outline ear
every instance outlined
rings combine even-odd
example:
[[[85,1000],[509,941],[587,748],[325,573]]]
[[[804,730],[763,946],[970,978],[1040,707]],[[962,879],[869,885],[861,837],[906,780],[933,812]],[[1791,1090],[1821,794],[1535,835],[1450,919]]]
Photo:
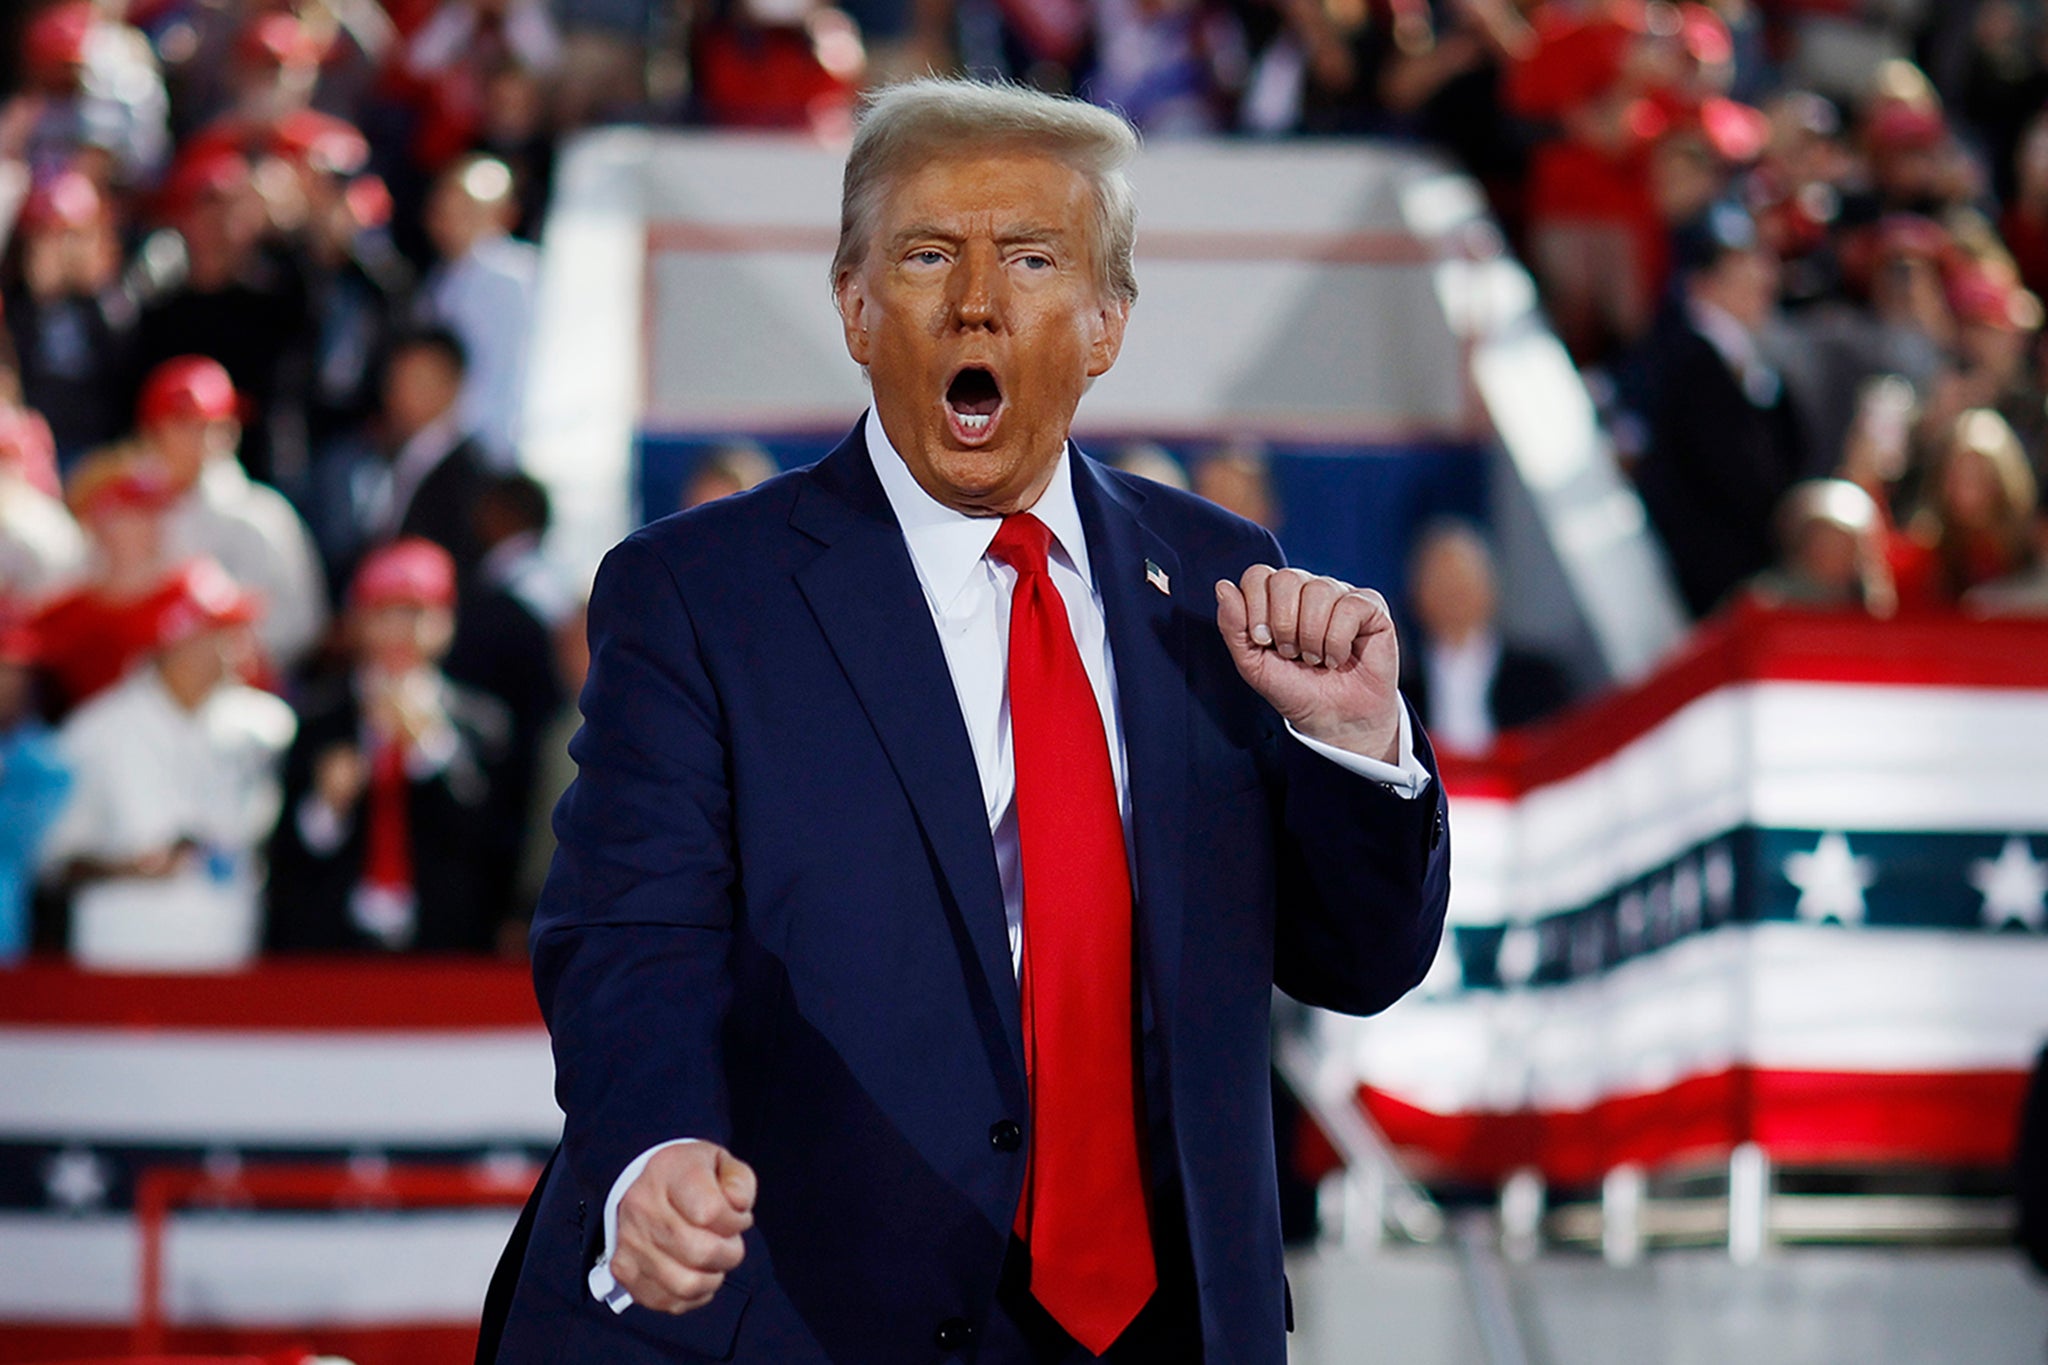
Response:
[[[1091,319],[1087,376],[1091,379],[1098,378],[1112,367],[1120,353],[1128,320],[1129,304],[1125,300],[1115,299],[1106,301],[1097,308]]]
[[[868,302],[859,270],[846,270],[835,284],[835,300],[841,319],[845,344],[851,358],[864,368],[870,364],[871,348],[866,321]]]

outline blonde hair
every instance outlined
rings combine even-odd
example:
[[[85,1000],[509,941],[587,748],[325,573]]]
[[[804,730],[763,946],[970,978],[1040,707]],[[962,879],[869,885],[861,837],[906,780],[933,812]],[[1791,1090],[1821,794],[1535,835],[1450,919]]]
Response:
[[[1097,283],[1104,296],[1129,305],[1139,293],[1133,263],[1136,229],[1136,200],[1124,170],[1139,148],[1136,130],[1118,114],[1075,99],[1049,95],[1022,86],[962,79],[923,78],[880,88],[868,93],[844,171],[840,236],[830,271],[833,287],[862,266],[879,225],[883,202],[897,180],[935,157],[973,151],[1018,149],[1041,153],[1067,165],[1090,180],[1093,201],[1092,232]]]
[[[2035,513],[2038,497],[2038,487],[2020,440],[2004,417],[1992,409],[1977,408],[1964,411],[1954,422],[1942,461],[1943,469],[1964,450],[1982,455],[1991,467],[2004,500],[2004,515],[2023,525]]]

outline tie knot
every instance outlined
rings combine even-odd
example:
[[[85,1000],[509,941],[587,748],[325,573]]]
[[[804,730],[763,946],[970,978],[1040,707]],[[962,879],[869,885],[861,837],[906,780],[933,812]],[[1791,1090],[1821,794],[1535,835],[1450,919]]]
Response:
[[[1005,517],[990,547],[990,553],[1013,568],[1021,575],[1046,572],[1051,531],[1031,513],[1017,513]]]

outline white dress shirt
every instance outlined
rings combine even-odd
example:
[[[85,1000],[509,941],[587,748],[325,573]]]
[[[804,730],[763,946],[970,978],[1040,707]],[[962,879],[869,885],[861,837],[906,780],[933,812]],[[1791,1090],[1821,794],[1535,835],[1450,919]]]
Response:
[[[263,598],[263,614],[254,627],[271,662],[283,673],[292,670],[318,643],[328,621],[325,577],[309,529],[287,499],[275,489],[250,479],[236,459],[221,455],[208,461],[196,485],[171,507],[164,521],[167,548],[174,560],[203,555],[217,560],[235,582]]]
[[[1430,731],[1432,738],[1446,749],[1467,753],[1482,753],[1492,747],[1495,738],[1490,699],[1502,652],[1499,636],[1491,630],[1483,630],[1455,645],[1426,641],[1423,645],[1423,658],[1430,708]]]
[[[149,971],[226,970],[243,965],[256,953],[259,937],[262,875],[260,845],[275,822],[280,802],[278,765],[297,728],[292,710],[278,697],[234,683],[222,684],[193,712],[174,701],[154,666],[144,665],[73,712],[59,732],[58,745],[75,779],[71,797],[40,851],[45,870],[82,857],[106,860],[133,858],[188,838],[198,846],[195,855],[170,876],[109,878],[80,887],[74,902],[71,936],[73,960],[90,968]]]
[[[922,490],[870,409],[864,424],[867,450],[903,535],[946,659],[979,774],[1001,883],[1014,970],[1021,963],[1023,894],[1007,684],[1009,612],[1017,571],[987,554],[1001,519],[969,516],[942,505]],[[1126,758],[1106,622],[1073,490],[1073,453],[1070,445],[1032,512],[1053,534],[1047,570],[1067,610],[1073,637],[1102,714],[1128,847],[1131,822]],[[604,1213],[604,1252],[587,1277],[593,1294],[619,1312],[633,1301],[611,1276],[609,1261],[616,1247],[618,1206],[626,1192],[659,1150],[695,1139],[681,1138],[650,1147],[623,1170],[609,1193]],[[1298,735],[1299,740],[1347,769],[1413,798],[1427,787],[1428,774],[1415,757],[1404,707],[1398,765],[1363,758]]]

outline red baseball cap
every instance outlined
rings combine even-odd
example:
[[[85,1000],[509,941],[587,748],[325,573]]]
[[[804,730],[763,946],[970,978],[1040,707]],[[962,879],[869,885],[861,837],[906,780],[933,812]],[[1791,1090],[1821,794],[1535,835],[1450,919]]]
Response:
[[[211,630],[248,624],[261,617],[261,599],[241,588],[218,563],[209,559],[198,559],[179,567],[155,595],[154,643],[158,649],[167,648]]]
[[[1930,105],[1890,99],[1870,119],[1867,129],[1867,140],[1872,151],[1883,152],[1929,149],[1940,145],[1948,135],[1946,120],[1939,108]]]
[[[1729,163],[1740,165],[1754,161],[1762,154],[1771,133],[1768,116],[1751,106],[1720,96],[1710,96],[1701,103],[1696,117],[1702,134],[1717,156]]]
[[[90,0],[65,0],[44,10],[31,21],[23,35],[21,51],[24,64],[31,72],[50,74],[84,63],[92,33],[98,22],[97,12]]]
[[[417,536],[397,541],[372,553],[359,568],[351,586],[350,604],[361,610],[394,605],[429,607],[451,607],[456,600],[456,573],[453,558],[440,545]]]
[[[360,130],[347,121],[313,109],[300,109],[283,116],[272,129],[268,146],[272,154],[306,168],[345,177],[357,175],[369,162],[369,145]]]
[[[2042,325],[2042,309],[2040,303],[2029,291],[1989,269],[1975,264],[1958,269],[1948,282],[1946,293],[1951,310],[1960,322],[2015,332],[2033,331]]]
[[[238,192],[249,183],[251,171],[247,158],[234,146],[217,139],[207,139],[188,150],[174,163],[159,192],[159,202],[166,216],[179,217],[207,198]]]
[[[226,368],[208,356],[188,355],[171,358],[157,366],[146,379],[138,403],[138,425],[146,429],[168,421],[184,420],[221,421],[237,417],[238,401],[235,388]]]

